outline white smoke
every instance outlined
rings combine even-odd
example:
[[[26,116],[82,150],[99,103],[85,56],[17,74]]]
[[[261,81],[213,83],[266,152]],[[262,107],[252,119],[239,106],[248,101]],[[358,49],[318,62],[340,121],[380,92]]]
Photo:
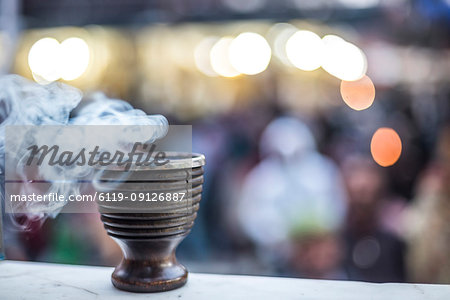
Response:
[[[117,99],[110,99],[101,93],[93,94],[82,101],[83,96],[81,92],[75,88],[61,83],[53,83],[43,86],[35,83],[16,75],[0,76],[0,166],[2,186],[1,195],[3,199],[5,192],[4,188],[5,174],[5,150],[10,149],[9,144],[18,144],[11,149],[25,149],[19,145],[31,145],[38,141],[50,141],[67,149],[79,149],[90,146],[91,141],[84,141],[86,127],[73,125],[131,125],[121,127],[122,131],[111,134],[104,134],[101,138],[101,145],[106,148],[115,149],[124,149],[129,143],[137,141],[150,143],[165,136],[168,130],[168,121],[163,115],[148,115],[141,110],[135,109],[127,102]],[[81,166],[74,165],[70,167],[39,168],[39,177],[52,183],[46,193],[70,194],[74,195],[79,193],[80,184],[75,180],[85,178],[94,169],[89,165]],[[37,130],[26,134],[24,139],[5,138],[5,131],[7,125],[32,125],[36,126],[55,125],[60,125],[70,129],[70,136],[67,131]],[[26,205],[31,218],[43,218],[57,215],[65,203],[56,202],[27,202],[18,205]],[[21,184],[21,193],[33,193],[33,185]],[[16,161],[22,161],[24,156],[23,150],[7,154],[14,156]],[[19,167],[16,171],[23,182],[28,182],[27,174]]]

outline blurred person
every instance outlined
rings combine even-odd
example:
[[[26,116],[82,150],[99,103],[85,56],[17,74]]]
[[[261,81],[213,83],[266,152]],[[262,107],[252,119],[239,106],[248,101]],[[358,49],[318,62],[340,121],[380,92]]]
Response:
[[[247,176],[244,182],[241,197],[237,207],[238,220],[243,231],[254,244],[260,259],[276,268],[281,266],[280,274],[317,278],[342,278],[338,269],[340,261],[340,247],[337,233],[344,219],[346,208],[346,197],[338,169],[331,160],[317,152],[315,140],[310,130],[304,123],[293,117],[281,117],[271,122],[263,132],[260,143],[260,149],[263,159]]]
[[[409,247],[407,259],[409,275],[409,280],[414,282],[431,283],[450,283],[450,187],[450,126],[446,126],[442,131],[438,141],[437,154],[435,158],[421,176],[413,203],[406,219],[405,226],[407,230],[407,239]]]
[[[342,268],[341,264],[343,256],[342,246],[342,242],[339,236],[334,232],[317,232],[313,231],[308,233],[298,234],[292,235],[292,254],[287,262],[291,265],[289,272],[285,275],[292,276],[298,276],[307,278],[326,279],[347,279],[347,276]]]
[[[193,136],[193,152],[203,152],[209,160],[205,166],[205,179],[203,188],[201,208],[198,213],[196,223],[190,235],[183,241],[178,249],[179,257],[194,264],[189,266],[200,272],[206,272],[258,274],[260,270],[255,264],[251,251],[251,245],[243,235],[237,225],[235,208],[240,188],[245,176],[258,160],[257,146],[261,132],[273,117],[273,106],[260,104],[254,106],[237,109],[214,118],[201,121],[194,125]]]
[[[405,247],[403,241],[399,238],[382,223],[387,223],[386,216],[396,215],[390,212],[392,207],[385,193],[386,192],[384,177],[380,167],[369,158],[355,155],[351,155],[344,162],[342,168],[345,181],[347,188],[349,201],[346,227],[344,231],[344,237],[347,249],[344,263],[349,279],[377,282],[401,282],[405,280],[404,263],[404,255]]]

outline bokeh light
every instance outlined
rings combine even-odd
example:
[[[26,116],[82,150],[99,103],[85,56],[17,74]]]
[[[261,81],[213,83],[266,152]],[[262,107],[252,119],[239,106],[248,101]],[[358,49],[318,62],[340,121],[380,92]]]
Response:
[[[196,47],[194,51],[194,58],[195,64],[198,70],[207,76],[214,77],[219,76],[214,70],[211,64],[210,57],[209,55],[212,48],[219,38],[216,37],[207,37],[202,39]]]
[[[353,249],[352,254],[352,259],[355,265],[356,265],[360,268],[366,269],[374,265],[379,258],[381,253],[381,249],[380,244],[376,238],[370,236],[361,239],[356,243]]]
[[[372,104],[375,98],[375,87],[371,79],[365,74],[361,79],[354,81],[342,81],[340,87],[340,92],[343,99],[346,104],[350,107],[355,110],[363,110],[369,108]]]
[[[298,31],[296,27],[291,24],[287,23],[277,23],[271,27],[267,35],[271,45],[272,45],[272,49],[274,56],[280,60],[284,64],[288,66],[292,66],[292,65],[287,56],[286,51],[286,44],[290,37]]]
[[[286,44],[286,53],[289,60],[294,66],[302,70],[309,71],[315,70],[321,66],[323,57],[323,42],[320,37],[316,34],[310,31],[304,30],[300,30],[290,37]]]
[[[256,33],[246,32],[237,36],[231,43],[229,49],[229,56],[230,62],[234,69],[243,74],[254,75],[263,72],[267,67],[271,58],[271,49],[264,37]]]
[[[90,54],[89,47],[83,39],[74,37],[65,40],[59,45],[60,55],[60,77],[65,80],[70,81],[79,78],[87,69],[89,64],[90,58]]]
[[[78,78],[87,70],[90,60],[90,52],[89,47],[85,41],[80,38],[73,37],[65,40],[60,44],[55,38],[46,37],[33,44],[28,54],[28,63],[34,78],[41,83],[44,82],[51,82],[61,78],[65,80],[70,81]]]
[[[224,37],[217,41],[211,49],[210,54],[210,62],[212,67],[214,71],[221,76],[226,77],[235,77],[241,74],[231,65],[229,58],[229,48],[234,38],[228,37]]]
[[[324,54],[322,68],[330,74],[342,80],[348,81],[352,81],[360,79],[365,75],[367,68],[367,60],[365,54],[356,46],[335,35],[327,35],[323,37],[324,49]]]
[[[386,167],[391,166],[396,163],[400,156],[402,151],[402,143],[400,138],[396,131],[391,128],[379,128],[374,134],[371,141],[371,151],[373,159],[381,166]]]
[[[60,71],[59,62],[59,43],[56,39],[47,37],[39,40],[31,46],[28,56],[28,63],[32,73],[42,78],[47,81],[51,82],[60,79],[59,69]]]

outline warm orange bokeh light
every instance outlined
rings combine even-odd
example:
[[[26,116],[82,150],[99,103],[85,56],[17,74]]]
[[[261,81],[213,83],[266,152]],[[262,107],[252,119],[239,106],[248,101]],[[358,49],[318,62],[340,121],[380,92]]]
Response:
[[[375,88],[373,83],[371,79],[366,75],[360,79],[355,81],[342,81],[340,87],[341,96],[346,104],[350,107],[355,110],[362,110],[366,109],[371,106],[375,98]]]
[[[390,128],[379,128],[374,134],[371,141],[371,152],[374,160],[381,166],[386,167],[391,166],[396,163],[400,156],[402,151],[402,143],[400,138],[396,131]]]

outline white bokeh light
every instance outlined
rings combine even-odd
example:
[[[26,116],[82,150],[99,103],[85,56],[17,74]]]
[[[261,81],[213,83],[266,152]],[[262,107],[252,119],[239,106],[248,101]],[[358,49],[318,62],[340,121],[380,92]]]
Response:
[[[322,39],[316,34],[310,31],[303,30],[298,31],[290,37],[286,44],[286,53],[289,60],[294,66],[302,70],[310,71],[314,70],[320,67],[322,63],[324,47]]]
[[[231,43],[229,49],[229,57],[231,64],[238,72],[249,75],[254,75],[263,72],[267,67],[271,58],[271,49],[264,37],[256,33],[249,32],[245,32],[236,37]]]
[[[198,70],[207,76],[212,77],[219,76],[214,70],[211,64],[210,55],[209,55],[212,48],[219,38],[215,37],[206,37],[200,41],[200,42],[196,47],[194,51],[194,58],[195,64]]]
[[[330,74],[342,80],[349,81],[354,81],[363,77],[367,70],[367,60],[365,54],[356,46],[335,35],[328,35],[322,38],[324,45],[324,52],[322,68]]]
[[[31,46],[28,56],[28,63],[32,73],[37,75],[41,77],[45,80],[51,82],[60,79],[59,70],[60,66],[59,65],[60,58],[59,43],[56,39],[47,37],[39,40]]]
[[[87,70],[89,63],[90,58],[90,54],[89,47],[85,41],[80,38],[73,37],[65,40],[60,44],[60,53],[61,51],[60,61],[61,65],[60,70],[60,77],[65,80],[70,81],[78,78]]]
[[[212,67],[214,71],[221,76],[226,77],[235,77],[241,74],[231,65],[229,58],[229,49],[230,45],[234,38],[228,37],[224,37],[217,41],[211,49],[210,54],[210,62]]]
[[[28,63],[34,78],[41,83],[50,82],[57,80],[61,78],[68,81],[73,80],[78,78],[86,71],[90,61],[90,54],[89,47],[85,41],[79,38],[72,37],[65,40],[60,44],[55,38],[46,37],[33,44],[28,54]]]
[[[284,64],[288,66],[293,66],[287,57],[286,50],[286,44],[289,39],[292,35],[298,31],[296,27],[288,23],[278,23],[273,25],[269,31],[268,34],[269,39],[272,46],[273,55]]]

